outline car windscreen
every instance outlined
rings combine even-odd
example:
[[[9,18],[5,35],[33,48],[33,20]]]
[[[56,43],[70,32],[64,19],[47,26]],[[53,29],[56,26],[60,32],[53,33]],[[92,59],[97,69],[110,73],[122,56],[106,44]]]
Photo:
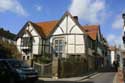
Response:
[[[15,60],[13,61],[8,61],[9,64],[14,68],[24,68],[29,67],[27,64],[22,61]]]

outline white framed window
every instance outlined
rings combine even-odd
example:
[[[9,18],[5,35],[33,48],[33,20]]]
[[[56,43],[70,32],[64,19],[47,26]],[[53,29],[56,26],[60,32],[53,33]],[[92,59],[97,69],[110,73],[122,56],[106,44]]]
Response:
[[[21,40],[21,46],[31,46],[32,42],[32,37],[23,37]]]
[[[54,42],[55,46],[54,47],[55,51],[58,55],[62,55],[62,54],[64,50],[64,40],[62,39],[55,39]]]

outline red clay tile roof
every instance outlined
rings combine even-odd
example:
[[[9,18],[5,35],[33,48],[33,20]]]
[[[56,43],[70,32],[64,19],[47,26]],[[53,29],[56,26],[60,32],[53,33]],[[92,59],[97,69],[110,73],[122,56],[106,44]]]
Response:
[[[41,36],[45,38],[49,36],[50,36],[51,32],[53,31],[55,27],[58,22],[59,21],[49,21],[47,22],[43,22],[33,23],[33,24]]]
[[[50,36],[52,32],[55,28],[57,24],[59,21],[55,20],[55,21],[41,22],[36,23],[32,23],[32,24],[38,32],[40,35],[41,36],[44,38],[46,38]],[[82,31],[85,32],[87,33],[85,34],[89,34],[88,35],[91,39],[96,40],[98,31],[99,31],[99,25],[94,25],[82,26],[79,24]],[[65,14],[71,15],[72,19],[76,22],[79,22],[77,20],[73,18],[73,16],[69,13],[68,12]]]
[[[58,22],[57,20],[55,21],[41,22],[36,23],[32,23],[33,25],[42,37],[46,38],[46,37],[50,36],[51,32],[53,31],[55,27]],[[100,26],[96,25],[89,25],[87,26],[83,26],[82,25],[81,30],[86,31],[86,34],[88,34],[88,36],[94,40],[96,40],[97,35],[99,28],[98,27]]]
[[[99,25],[86,25],[88,26],[84,26],[80,27],[82,28],[82,30],[86,31],[86,35],[87,33],[88,35],[91,39],[96,40],[98,31],[99,31]]]

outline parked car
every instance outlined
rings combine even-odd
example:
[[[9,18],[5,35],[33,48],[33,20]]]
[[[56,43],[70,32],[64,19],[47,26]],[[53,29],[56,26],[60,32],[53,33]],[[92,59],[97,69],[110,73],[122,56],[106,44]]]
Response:
[[[27,64],[22,61],[13,59],[0,59],[0,82],[5,82],[14,83],[21,82],[22,83],[22,81],[28,81],[35,82],[38,78],[38,74],[36,70],[31,67],[27,65]]]

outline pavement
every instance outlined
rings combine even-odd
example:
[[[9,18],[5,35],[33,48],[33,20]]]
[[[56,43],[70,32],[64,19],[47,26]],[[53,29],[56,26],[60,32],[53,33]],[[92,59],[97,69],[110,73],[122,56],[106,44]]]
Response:
[[[113,83],[114,78],[115,74],[115,72],[101,72],[100,74],[93,77],[93,76],[84,80],[79,81],[82,83],[89,83],[87,82],[94,83]]]
[[[100,72],[102,73],[94,72],[96,73],[92,73],[88,75],[80,77],[63,78],[56,79],[48,78],[39,78],[39,81],[36,83],[120,83],[118,82],[117,81],[117,74],[114,72]]]
[[[117,76],[117,72],[114,77],[113,83],[118,83]]]
[[[56,78],[39,78],[39,80],[48,81],[78,81],[83,80],[89,78],[93,76],[93,77],[99,75],[100,73],[95,72],[81,77],[76,77],[64,78],[54,79]]]
[[[122,80],[118,79],[121,77],[117,74],[119,73],[117,72],[114,77],[113,83],[125,83],[123,79]]]

